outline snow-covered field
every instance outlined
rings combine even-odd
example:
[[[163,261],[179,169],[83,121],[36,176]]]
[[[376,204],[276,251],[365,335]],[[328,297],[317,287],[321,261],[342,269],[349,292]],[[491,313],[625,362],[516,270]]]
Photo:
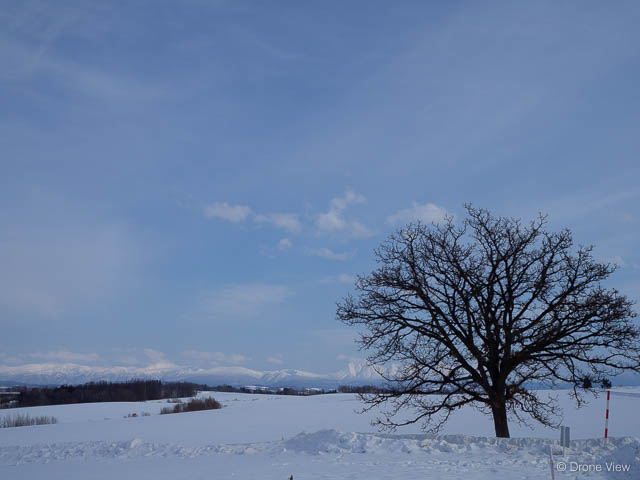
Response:
[[[221,393],[202,393],[213,396],[225,406],[219,410],[167,415],[157,414],[167,401],[67,405],[0,411],[0,415],[21,411],[34,415],[54,415],[59,424],[0,429],[0,479],[6,479],[214,479],[221,478],[256,479],[332,479],[540,479],[551,478],[549,450],[559,437],[558,431],[537,426],[533,429],[511,423],[512,440],[497,440],[492,437],[492,420],[473,409],[462,409],[438,436],[422,434],[416,426],[400,430],[391,435],[378,432],[368,424],[372,417],[353,413],[361,406],[356,396],[345,394],[299,397]],[[554,449],[556,465],[565,462],[566,472],[555,471],[555,479],[576,478],[640,479],[640,388],[618,389],[628,395],[612,395],[609,429],[612,437],[606,445],[602,440],[605,402],[603,396],[591,400],[588,406],[576,411],[565,392],[555,392],[564,408],[564,424],[571,426],[572,446],[563,455],[559,446]],[[610,471],[617,465],[628,472]],[[138,414],[136,418],[122,418],[131,413]]]

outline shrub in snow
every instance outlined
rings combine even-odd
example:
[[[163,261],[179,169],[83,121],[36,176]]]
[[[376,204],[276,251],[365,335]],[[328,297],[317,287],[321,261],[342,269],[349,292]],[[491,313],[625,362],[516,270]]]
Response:
[[[203,399],[193,399],[186,403],[179,403],[175,404],[173,408],[166,407],[161,410],[160,414],[164,414],[179,413],[195,411],[217,409],[219,409],[223,406],[213,398],[205,398]]]
[[[0,417],[0,428],[8,428],[24,426],[29,426],[47,424],[57,424],[57,419],[52,416],[40,416],[32,417],[27,414],[16,413],[12,415],[7,415]]]

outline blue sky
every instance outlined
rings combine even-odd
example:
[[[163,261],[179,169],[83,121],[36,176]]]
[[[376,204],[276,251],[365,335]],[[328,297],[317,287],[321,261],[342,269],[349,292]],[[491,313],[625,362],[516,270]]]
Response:
[[[515,2],[83,2],[1,1],[0,6],[0,309],[0,364],[70,362],[91,365],[239,365],[259,369],[292,368],[332,372],[360,354],[353,343],[353,332],[335,321],[335,303],[350,290],[353,277],[374,268],[372,251],[392,230],[413,219],[434,220],[446,212],[460,216],[465,201],[503,215],[530,218],[540,211],[549,214],[551,228],[572,228],[579,243],[597,245],[596,256],[622,265],[612,283],[631,298],[640,299],[640,207],[640,133],[640,4],[631,2]]]

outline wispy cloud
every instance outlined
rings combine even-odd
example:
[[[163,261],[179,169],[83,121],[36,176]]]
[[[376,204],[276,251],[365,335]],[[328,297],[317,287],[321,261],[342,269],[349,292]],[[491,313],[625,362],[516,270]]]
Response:
[[[252,317],[261,313],[267,308],[281,304],[294,293],[289,287],[282,285],[265,284],[255,283],[257,284],[228,285],[215,290],[206,295],[201,300],[197,308],[199,314],[216,320],[223,321],[227,319],[232,319]]]
[[[293,213],[271,213],[263,214],[254,212],[252,208],[246,205],[235,204],[231,204],[227,202],[217,202],[207,205],[203,209],[203,213],[206,218],[216,218],[236,223],[243,222],[252,217],[254,223],[259,224],[268,224],[285,230],[291,233],[299,233],[302,229],[302,223],[298,215]]]
[[[345,274],[347,273],[342,273],[337,275],[324,277],[321,281],[321,283],[332,283],[353,284],[356,279],[353,275]]]
[[[619,255],[614,255],[616,256],[603,258],[600,261],[614,265],[619,268],[623,268],[628,266],[623,257]]]
[[[236,353],[232,354],[228,354],[221,352],[198,351],[194,350],[189,350],[182,352],[183,356],[194,360],[203,361],[216,365],[221,364],[241,364],[247,362],[251,358],[244,355]]]
[[[12,235],[4,237],[0,255],[0,306],[10,311],[45,318],[58,318],[64,313],[72,311],[75,306],[83,302],[94,302],[107,300],[127,283],[127,279],[132,277],[140,261],[137,236],[128,228],[120,224],[98,223],[84,218],[86,214],[65,203],[48,198],[49,207],[62,210],[61,206],[82,220],[82,225],[70,223],[67,218],[60,219],[53,215],[46,219],[46,214],[34,213],[32,220],[39,223],[29,228],[24,228],[20,221],[8,215],[2,219]],[[60,223],[51,224],[54,218]]]
[[[275,245],[264,245],[260,246],[260,253],[265,256],[269,258],[274,259],[278,257],[278,254],[291,249],[294,245],[292,241],[288,238],[284,237],[279,240]]]
[[[142,79],[111,71],[104,70],[58,55],[49,49],[48,42],[38,46],[32,46],[0,34],[0,40],[3,44],[2,53],[7,67],[0,75],[1,80],[17,82],[26,85],[38,75],[46,75],[52,85],[70,92],[84,94],[98,99],[116,102],[138,102],[142,100],[156,99],[168,95],[169,89],[153,84],[151,79]]]
[[[150,348],[145,348],[143,351],[144,353],[151,361],[156,362],[164,361],[165,357],[164,353]]]
[[[280,353],[273,355],[267,357],[266,362],[276,365],[280,365],[283,364],[283,355]]]
[[[95,362],[101,359],[97,353],[78,353],[67,350],[58,350],[55,351],[32,353],[27,356],[31,358],[53,361],[68,362],[75,362],[79,361],[86,362]]]
[[[360,221],[346,217],[345,212],[349,206],[366,203],[366,198],[361,194],[356,193],[348,189],[342,196],[336,197],[331,200],[327,211],[316,215],[315,220],[316,233],[321,234],[339,234],[344,237],[351,238],[364,238],[372,236],[373,232]],[[294,234],[299,234],[305,228],[300,214],[283,212],[271,213],[259,213],[253,210],[250,206],[225,202],[216,202],[203,207],[204,216],[211,219],[215,218],[231,222],[238,223],[252,219],[255,224],[267,224]]]
[[[281,238],[278,243],[278,249],[281,250],[286,250],[292,247],[293,245],[292,241],[290,239],[286,238]]]
[[[160,369],[167,368],[175,368],[177,365],[167,359],[165,354],[163,352],[150,348],[146,348],[142,350],[151,363],[147,366],[150,368]]]
[[[254,221],[257,223],[268,223],[293,233],[299,233],[302,229],[302,224],[297,214],[285,213],[273,213],[269,214],[259,214],[254,217]]]
[[[350,256],[350,254],[345,252],[343,253],[337,253],[328,248],[324,247],[317,249],[307,249],[307,253],[312,256],[316,256],[330,260],[343,261],[347,260]]]
[[[322,234],[330,233],[341,232],[350,237],[358,238],[372,236],[371,230],[359,221],[354,220],[350,220],[345,217],[345,211],[349,205],[366,203],[366,199],[363,195],[347,190],[343,196],[334,198],[330,201],[329,208],[325,213],[319,214],[316,220],[316,227],[318,232]]]
[[[247,219],[252,213],[252,211],[250,207],[243,205],[237,205],[229,204],[226,202],[217,202],[210,205],[205,206],[203,213],[208,218],[218,218],[232,222],[241,222]]]
[[[393,225],[400,223],[406,223],[418,221],[425,223],[429,223],[442,221],[448,213],[446,209],[431,203],[420,204],[415,202],[414,201],[412,207],[400,210],[386,218],[386,223]]]
[[[637,220],[633,213],[640,197],[640,187],[636,185],[625,186],[619,176],[616,180],[621,184],[610,181],[599,184],[597,186],[569,193],[563,193],[550,200],[542,207],[544,212],[552,212],[553,216],[551,219],[564,221],[584,217],[593,217],[597,215],[615,220],[621,223],[632,223]]]

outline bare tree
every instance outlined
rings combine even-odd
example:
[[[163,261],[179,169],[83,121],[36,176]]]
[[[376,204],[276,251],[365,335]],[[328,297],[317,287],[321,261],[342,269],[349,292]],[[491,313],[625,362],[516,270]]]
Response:
[[[633,303],[614,289],[606,289],[601,283],[615,271],[615,265],[597,262],[592,255],[592,247],[575,247],[569,230],[552,233],[545,230],[546,217],[541,216],[527,225],[516,219],[493,216],[490,212],[467,205],[467,217],[458,226],[451,217],[435,225],[412,224],[394,234],[374,252],[379,266],[370,275],[357,277],[356,296],[349,295],[338,303],[337,318],[345,324],[362,327],[359,343],[369,353],[368,360],[387,381],[389,391],[362,395],[367,410],[381,405],[383,414],[377,423],[390,428],[418,422],[436,432],[455,410],[469,403],[493,417],[496,437],[509,437],[507,413],[524,422],[531,417],[545,425],[556,425],[555,400],[528,388],[532,384],[569,384],[579,407],[586,391],[593,391],[598,382],[626,371],[640,371],[640,330],[634,323]],[[401,411],[409,416],[396,421]]]

